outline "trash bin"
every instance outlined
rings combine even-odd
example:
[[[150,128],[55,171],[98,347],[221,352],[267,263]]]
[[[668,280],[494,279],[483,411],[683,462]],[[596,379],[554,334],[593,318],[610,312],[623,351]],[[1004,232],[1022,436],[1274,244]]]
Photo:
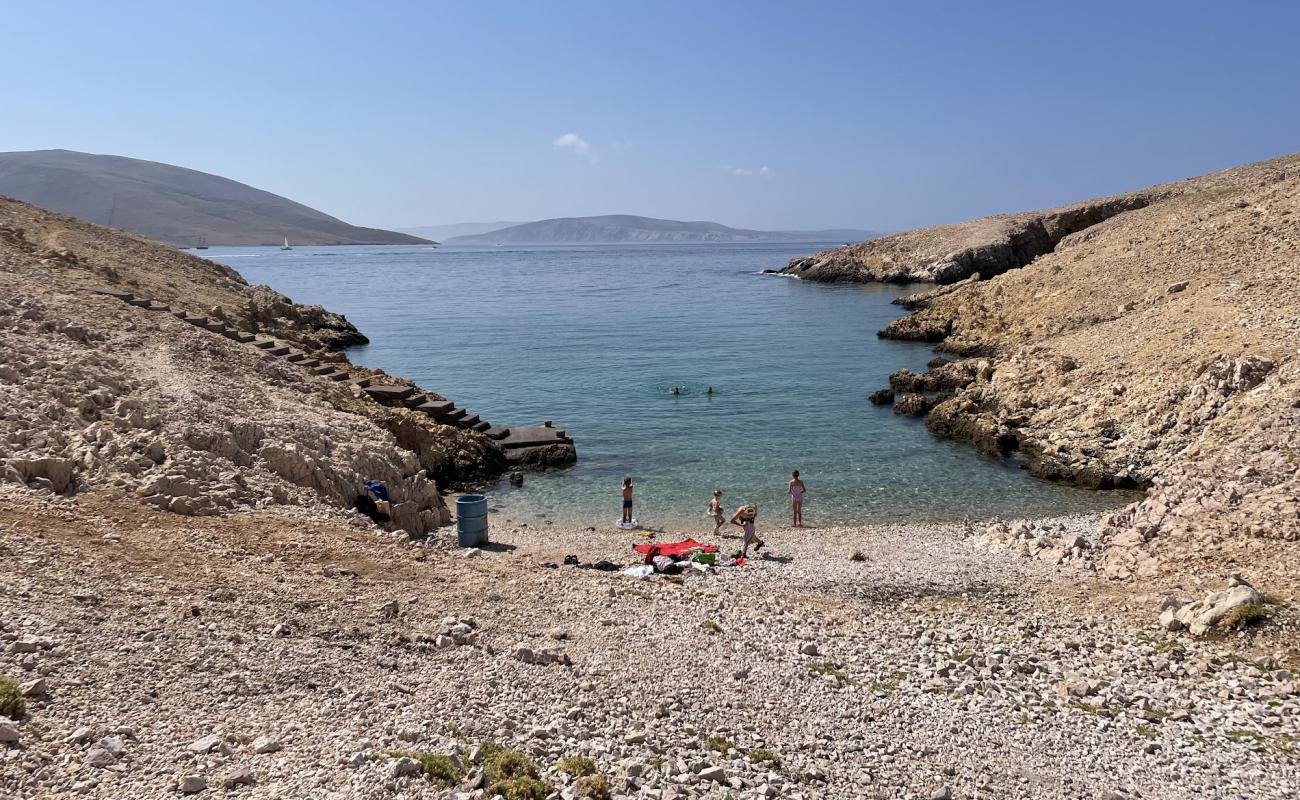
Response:
[[[487,497],[478,493],[457,497],[456,507],[458,543],[463,547],[480,547],[488,543],[487,504]]]

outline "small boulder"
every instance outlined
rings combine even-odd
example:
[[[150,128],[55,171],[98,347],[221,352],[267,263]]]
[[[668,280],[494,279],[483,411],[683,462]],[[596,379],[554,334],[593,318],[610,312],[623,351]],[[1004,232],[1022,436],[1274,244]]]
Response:
[[[396,778],[421,774],[422,770],[420,763],[408,757],[404,756],[398,758],[392,759],[386,763],[386,772],[390,777]]]
[[[221,744],[221,740],[219,736],[215,734],[210,734],[193,742],[187,746],[188,751],[198,754],[207,754],[218,748]]]
[[[257,754],[264,754],[277,752],[282,749],[280,742],[269,737],[263,736],[259,736],[252,741],[252,751]]]
[[[254,775],[249,767],[241,765],[230,769],[223,773],[221,779],[222,786],[227,790],[232,789],[240,785],[252,784],[254,781]]]
[[[200,792],[207,788],[207,780],[201,776],[195,775],[185,775],[180,778],[178,786],[179,791],[185,794],[192,794]]]
[[[109,750],[97,746],[90,749],[86,754],[85,759],[85,763],[89,766],[102,769],[110,766],[116,763],[117,758]]]

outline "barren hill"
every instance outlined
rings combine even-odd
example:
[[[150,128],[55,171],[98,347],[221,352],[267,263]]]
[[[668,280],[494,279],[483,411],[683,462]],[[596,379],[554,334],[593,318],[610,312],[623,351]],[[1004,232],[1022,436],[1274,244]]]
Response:
[[[736,229],[715,222],[666,220],[630,215],[605,215],[601,216],[550,219],[516,225],[475,235],[454,236],[446,242],[455,245],[609,243],[704,242],[815,241],[835,240],[846,238],[866,238],[874,234],[869,231],[828,230],[824,231],[767,231]]]
[[[787,272],[812,280],[931,280],[955,283],[902,300],[916,312],[887,326],[882,336],[934,342],[938,350],[967,358],[923,376],[896,375],[895,390],[926,393],[929,429],[995,453],[1012,454],[1038,475],[1096,486],[1152,486],[1148,499],[1114,517],[1106,531],[1112,546],[1105,568],[1115,576],[1192,568],[1201,558],[1220,561],[1255,540],[1300,541],[1300,362],[1300,154],[1045,212],[1023,213],[909,232],[793,261]],[[1257,545],[1255,561],[1266,571],[1273,548]]]
[[[312,245],[355,244],[425,244],[428,240],[397,232],[354,226],[289,199],[218,176],[167,164],[109,155],[97,155],[64,150],[0,152],[0,193],[94,223],[133,232],[173,245],[190,246],[204,240],[211,245],[279,245],[287,237],[293,244]]]

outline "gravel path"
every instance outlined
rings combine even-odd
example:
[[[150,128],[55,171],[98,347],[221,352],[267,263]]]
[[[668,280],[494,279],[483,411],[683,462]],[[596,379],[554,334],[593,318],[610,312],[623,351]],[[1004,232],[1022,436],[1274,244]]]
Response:
[[[192,520],[90,497],[72,504],[0,489],[0,673],[22,684],[43,678],[45,692],[28,698],[28,717],[10,726],[18,742],[0,745],[0,796],[168,797],[203,785],[202,796],[341,798],[488,797],[491,793],[406,775],[394,752],[438,752],[467,763],[476,742],[496,741],[533,756],[541,777],[568,798],[581,795],[556,763],[574,754],[592,758],[614,797],[1285,798],[1300,792],[1300,693],[1286,665],[1244,657],[1240,642],[1179,639],[1150,628],[1150,605],[1131,615],[1113,589],[1079,573],[979,549],[960,525],[923,524],[768,531],[766,557],[712,574],[640,579],[562,564],[565,555],[630,563],[636,534],[493,522],[494,547],[471,555],[440,538],[421,546],[392,539],[321,508]],[[1082,534],[1096,522],[1068,519]]]

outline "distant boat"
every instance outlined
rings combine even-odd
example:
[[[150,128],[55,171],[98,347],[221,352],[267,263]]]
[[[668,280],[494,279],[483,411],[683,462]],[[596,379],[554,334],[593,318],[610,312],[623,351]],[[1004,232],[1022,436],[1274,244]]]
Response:
[[[286,236],[283,243],[280,249],[284,251],[291,250],[293,249],[289,244]]]
[[[205,237],[200,237],[194,249],[199,250],[204,250],[208,249],[208,245]]]

